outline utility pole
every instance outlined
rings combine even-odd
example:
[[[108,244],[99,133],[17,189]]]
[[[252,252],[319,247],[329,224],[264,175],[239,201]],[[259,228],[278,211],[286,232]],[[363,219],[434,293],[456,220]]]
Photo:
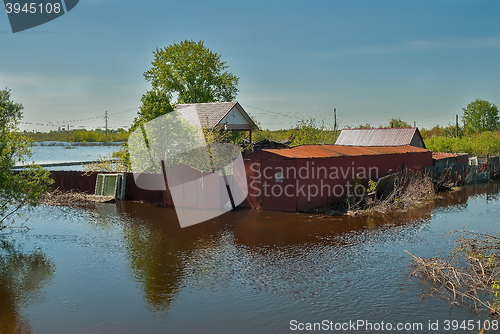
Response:
[[[458,115],[456,115],[456,137],[459,137],[459,130],[458,119]]]
[[[194,102],[196,105],[196,87],[194,87]]]
[[[337,129],[337,119],[336,112],[336,108],[334,108],[334,133],[336,133]]]
[[[107,141],[108,124],[108,113],[109,112],[105,111],[105,135]]]

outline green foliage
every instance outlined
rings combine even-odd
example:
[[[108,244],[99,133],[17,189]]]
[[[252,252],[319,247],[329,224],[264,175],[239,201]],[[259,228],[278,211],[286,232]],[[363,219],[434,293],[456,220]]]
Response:
[[[424,141],[427,148],[432,151],[436,152],[457,153],[467,153],[474,156],[497,155],[500,150],[500,136],[499,132],[487,131],[489,132],[478,133],[474,133],[466,135],[461,138],[453,137],[446,137],[442,136],[429,138]]]
[[[141,99],[142,104],[139,111],[137,116],[134,120],[129,132],[133,132],[138,126],[146,123],[160,116],[168,113],[173,111],[168,94],[162,91],[149,91],[144,94]]]
[[[492,292],[493,292],[495,296],[493,299],[492,308],[498,312],[500,309],[500,296],[499,298],[500,288],[499,281],[493,281],[492,284],[491,289],[492,287]]]
[[[123,130],[109,130],[107,133],[99,129],[95,130],[91,130],[79,129],[80,130],[64,131],[60,132],[56,131],[52,131],[48,133],[38,133],[24,132],[23,135],[31,140],[39,142],[48,141],[58,141],[91,143],[96,142],[125,142],[128,138],[128,133]]]
[[[289,137],[289,135],[294,131],[296,130],[287,130],[281,129],[283,130],[273,130],[275,131],[267,130],[263,130],[252,132],[252,140],[253,142],[257,142],[265,139],[269,139],[278,141],[283,140]]]
[[[389,128],[400,128],[411,127],[411,125],[403,121],[399,118],[398,119],[392,118],[389,123]]]
[[[31,142],[19,132],[18,127],[19,122],[22,116],[22,105],[14,102],[10,100],[10,90],[0,90],[0,230],[4,228],[8,218],[24,206],[33,207],[39,203],[44,193],[52,182],[49,172],[36,165],[30,165],[15,173],[13,169],[16,163],[26,163],[31,156]]]
[[[358,128],[363,129],[367,129],[374,128],[368,123],[364,123],[366,124],[360,124],[358,127]]]
[[[123,145],[125,151],[121,155],[123,165],[127,167],[131,166],[143,172],[157,173],[159,164],[155,163],[170,157],[166,163],[166,167],[182,162],[200,169],[209,169],[200,161],[206,161],[204,154],[200,151],[198,156],[189,148],[203,137],[209,143],[241,141],[246,134],[238,134],[217,130],[203,130],[197,129],[176,115],[171,102],[174,96],[177,95],[177,103],[190,103],[194,101],[194,93],[196,88],[196,102],[205,102],[230,101],[235,98],[238,91],[237,86],[239,78],[226,71],[228,67],[225,62],[221,61],[220,56],[204,46],[203,41],[197,42],[186,40],[155,51],[151,68],[143,74],[152,85],[152,90],[143,95],[141,100],[142,104],[140,110],[129,131],[132,137],[129,142]],[[191,152],[188,156],[179,152]],[[153,156],[147,156],[147,152],[152,152]],[[148,122],[148,131],[144,126]],[[199,143],[198,147],[204,146]],[[148,136],[144,135],[149,132]]]
[[[121,157],[120,153],[123,151],[115,152],[110,156],[104,156],[99,155],[99,157],[97,161],[87,164],[82,165],[83,174],[89,175],[95,172],[106,172],[117,173],[128,172],[128,167],[123,165],[122,160],[117,160],[116,157]]]
[[[463,118],[466,124],[465,127],[468,133],[477,131],[481,132],[488,131],[494,131],[498,129],[499,123],[499,119],[498,110],[497,106],[485,100],[476,99],[476,100],[468,104],[466,108],[463,108]]]
[[[305,145],[324,144],[334,144],[338,136],[338,133],[336,133],[332,130],[328,129],[324,124],[324,122],[318,123],[313,119],[311,119],[306,121],[302,120],[298,122],[297,127],[293,130],[289,131],[295,135],[291,146]]]
[[[211,171],[220,169],[232,162],[240,153],[240,148],[232,145],[222,145],[231,141],[231,135],[229,131],[222,130],[200,129],[181,117],[180,113],[174,111],[151,120],[147,124],[138,126],[129,136],[128,148],[131,166],[134,173],[162,174],[162,163],[166,170],[180,164],[184,164],[200,170]]]
[[[429,138],[442,136],[445,137],[456,137],[457,135],[457,129],[456,124],[452,124],[450,123],[449,125],[445,127],[441,127],[438,125],[429,130],[425,129],[424,128],[420,130],[421,135],[424,140]],[[463,134],[463,127],[459,125],[458,130],[458,135],[461,137]]]
[[[146,80],[152,83],[153,90],[165,92],[170,100],[177,94],[177,103],[194,103],[194,90],[196,87],[196,102],[207,102],[230,101],[234,100],[238,91],[237,87],[239,78],[228,72],[226,62],[220,60],[220,56],[204,46],[203,41],[195,42],[186,39],[178,44],[174,42],[173,44],[162,49],[156,49],[152,63],[152,67],[144,73]]]
[[[368,186],[367,193],[371,193],[375,190],[377,186],[377,182],[372,180],[369,180],[368,182]]]

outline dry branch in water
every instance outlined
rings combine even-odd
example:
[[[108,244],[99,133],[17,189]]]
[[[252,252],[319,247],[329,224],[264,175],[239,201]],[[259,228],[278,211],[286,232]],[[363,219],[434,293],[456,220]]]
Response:
[[[497,253],[500,248],[500,237],[484,233],[462,231],[461,235],[454,241],[455,249],[444,259],[435,258],[425,259],[414,255],[405,250],[405,252],[413,257],[413,271],[410,276],[417,277],[432,284],[429,292],[424,294],[431,296],[435,294],[449,301],[453,305],[462,305],[471,307],[478,313],[486,309],[492,315],[496,317],[500,316],[500,260]]]
[[[42,201],[43,204],[57,206],[63,206],[84,207],[88,206],[95,205],[95,203],[108,203],[116,201],[113,196],[104,196],[88,194],[80,192],[72,191],[64,192],[57,189],[46,193]]]
[[[353,196],[345,200],[345,206],[348,211],[371,213],[377,212],[384,213],[398,211],[403,211],[411,209],[430,199],[435,195],[435,191],[433,181],[429,176],[404,171],[394,174],[394,182],[391,191],[385,196],[378,198],[373,194],[357,198]]]

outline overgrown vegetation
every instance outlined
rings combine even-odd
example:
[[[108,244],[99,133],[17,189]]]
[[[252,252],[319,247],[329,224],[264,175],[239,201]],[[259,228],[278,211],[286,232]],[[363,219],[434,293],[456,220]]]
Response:
[[[500,151],[500,132],[487,131],[487,132],[467,134],[461,137],[452,137],[442,136],[432,137],[424,141],[427,148],[428,149],[435,152],[461,153],[467,153],[474,156],[498,155]]]
[[[264,139],[269,139],[277,141],[281,141],[292,137],[291,147],[302,145],[329,144],[334,144],[340,133],[340,130],[335,131],[331,128],[327,127],[323,122],[318,122],[314,119],[310,119],[308,120],[302,120],[298,121],[295,127],[287,130],[282,129],[273,131],[269,130],[263,130],[252,133],[252,141],[257,142]]]
[[[31,156],[31,142],[19,132],[18,126],[21,118],[23,106],[10,100],[10,90],[0,90],[0,231],[4,228],[12,216],[25,206],[31,208],[40,203],[41,198],[52,182],[49,172],[39,166],[34,165],[30,165],[17,172],[13,171],[14,166],[18,163],[25,164]]]
[[[378,183],[374,181],[370,180],[366,194],[359,196],[351,196],[346,198],[343,205],[347,211],[357,214],[385,213],[399,211],[405,211],[416,207],[434,198],[435,192],[434,182],[429,176],[405,171],[389,175],[385,179],[380,179]]]
[[[89,175],[95,172],[108,172],[117,173],[128,172],[129,169],[128,166],[124,165],[122,159],[117,157],[116,153],[120,152],[115,152],[111,157],[107,156],[103,157],[99,155],[98,160],[94,162],[85,164],[82,165],[83,175]]]
[[[431,283],[431,287],[422,296],[435,296],[443,298],[449,301],[451,305],[460,305],[470,307],[478,313],[485,310],[495,317],[500,317],[500,236],[491,234],[467,231],[451,232],[459,235],[453,242],[453,250],[444,258],[421,258],[408,252],[414,259],[412,276]]]

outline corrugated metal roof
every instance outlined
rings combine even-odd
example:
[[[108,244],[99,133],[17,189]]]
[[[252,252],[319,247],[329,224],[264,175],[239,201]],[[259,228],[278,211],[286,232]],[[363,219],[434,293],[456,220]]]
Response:
[[[382,155],[389,154],[397,154],[421,152],[430,152],[429,150],[408,145],[404,146],[390,147],[385,146],[379,147],[365,147],[351,146],[329,145],[303,145],[297,147],[282,149],[264,149],[263,152],[267,152],[278,156],[290,158],[320,158],[344,156]]]
[[[237,101],[233,101],[229,102],[219,102],[207,103],[185,104],[180,104],[176,105],[175,110],[180,111],[184,108],[195,107],[202,127],[212,129],[216,127],[220,122],[235,106],[243,112],[245,118],[248,118],[248,123],[252,130],[257,130],[258,128],[241,106]]]
[[[417,136],[421,138],[418,129],[414,127],[412,128],[385,128],[363,129],[343,129],[340,134],[335,144],[337,145],[360,146],[399,146],[410,145],[416,133],[418,132]]]
[[[450,158],[456,158],[461,157],[463,156],[468,157],[468,154],[466,153],[449,153],[437,152],[433,152],[432,155],[432,159],[434,160],[438,160]]]

